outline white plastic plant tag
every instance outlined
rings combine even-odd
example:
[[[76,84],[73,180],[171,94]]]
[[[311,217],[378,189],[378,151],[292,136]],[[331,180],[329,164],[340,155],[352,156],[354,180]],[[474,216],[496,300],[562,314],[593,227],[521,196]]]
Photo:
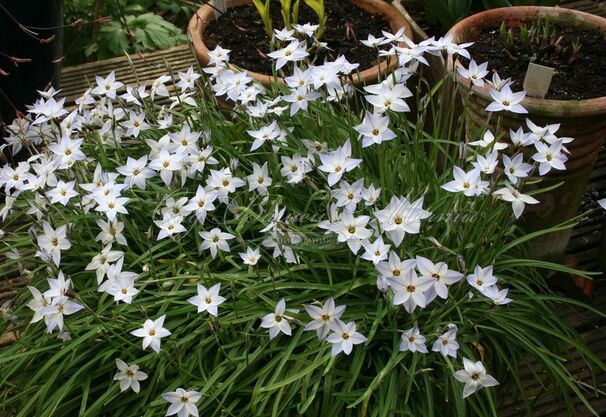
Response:
[[[548,91],[550,86],[554,71],[554,68],[544,66],[532,63],[529,63],[523,85],[523,87],[526,92],[527,96],[539,98],[544,98]]]
[[[214,13],[215,19],[217,19],[226,12],[226,1],[224,0],[214,0],[213,3],[215,10],[214,8]]]

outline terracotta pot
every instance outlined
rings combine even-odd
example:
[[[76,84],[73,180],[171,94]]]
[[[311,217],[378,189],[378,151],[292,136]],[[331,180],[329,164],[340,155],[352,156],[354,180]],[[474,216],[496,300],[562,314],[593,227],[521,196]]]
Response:
[[[522,115],[506,112],[500,112],[500,133],[523,126],[527,117],[535,123],[540,125],[562,123],[557,136],[576,138],[573,142],[566,145],[571,153],[564,172],[551,172],[541,186],[564,181],[563,186],[550,192],[538,194],[534,196],[542,203],[531,208],[525,218],[527,230],[537,230],[559,224],[575,216],[599,150],[606,137],[606,96],[598,98],[585,100],[554,100],[526,97],[521,104],[528,110],[529,115]],[[511,27],[519,26],[523,23],[547,15],[551,22],[571,26],[601,31],[606,36],[606,19],[587,13],[561,8],[527,6],[495,9],[473,15],[458,23],[448,32],[454,36],[454,42],[463,42],[474,41],[483,27],[500,27],[502,22]],[[469,81],[457,75],[460,90],[464,95],[468,120],[468,133],[476,127],[485,125],[487,113],[483,110],[492,101],[487,84],[482,88],[474,86],[469,91]],[[569,240],[571,230],[533,240],[532,247],[533,255],[545,259],[559,259],[563,254]],[[462,64],[457,62],[448,61],[448,70],[453,71]],[[497,118],[492,116],[492,126],[494,130]],[[606,48],[606,39],[601,47]],[[521,84],[522,80],[516,80]]]
[[[209,61],[208,49],[204,43],[204,32],[206,28],[214,18],[214,9],[208,5],[204,5],[199,8],[190,21],[188,28],[188,34],[197,58],[201,66],[206,66]],[[354,5],[373,14],[382,14],[389,21],[391,29],[394,32],[404,27],[407,35],[412,34],[412,29],[410,23],[393,7],[381,0],[350,0]],[[392,59],[389,65],[384,60],[378,65],[357,73],[353,73],[353,82],[355,85],[371,83],[377,80],[379,74],[387,74],[397,67],[397,61]],[[270,75],[247,71],[248,75],[260,82],[267,87],[276,80]],[[242,6],[251,6],[252,0],[227,0],[226,3],[227,8]],[[279,78],[277,81],[283,83],[283,79]]]

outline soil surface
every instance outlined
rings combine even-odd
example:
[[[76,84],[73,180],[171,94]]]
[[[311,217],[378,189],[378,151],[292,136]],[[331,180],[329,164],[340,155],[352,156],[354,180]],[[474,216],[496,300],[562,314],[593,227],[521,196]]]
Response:
[[[554,68],[555,70],[549,90],[545,98],[556,100],[578,100],[602,97],[606,95],[606,38],[599,32],[589,31],[573,27],[556,26],[557,37],[562,37],[558,47],[562,51],[556,52],[556,48],[547,47],[537,54],[535,63]],[[479,63],[488,61],[490,70],[497,70],[501,78],[512,78],[515,82],[516,87],[521,90],[531,56],[520,47],[516,46],[506,52],[504,45],[500,39],[498,27],[487,27],[482,30],[470,49],[471,56]],[[578,39],[582,46],[578,52],[571,61],[572,51],[572,44]],[[519,29],[514,29],[514,45],[520,45],[519,36]]]
[[[332,50],[319,54],[318,63],[334,59],[339,55],[343,55],[352,63],[359,63],[361,71],[377,64],[376,55],[373,50],[363,45],[358,41],[367,39],[368,35],[381,36],[381,30],[391,31],[388,21],[379,15],[370,14],[345,0],[325,0],[325,9],[327,20],[325,33],[320,40],[327,43]],[[208,26],[204,34],[204,41],[208,48],[212,49],[218,44],[224,48],[231,50],[230,62],[244,69],[266,74],[271,73],[271,59],[262,56],[270,52],[269,40],[263,28],[263,24],[255,7],[244,6],[229,9],[226,14],[215,20]],[[314,11],[302,1],[300,1],[299,24],[311,23],[317,24],[318,20]],[[273,0],[271,7],[271,13],[274,29],[281,29],[284,25],[281,14],[281,10],[278,0]],[[348,38],[346,29],[349,25],[355,35]]]

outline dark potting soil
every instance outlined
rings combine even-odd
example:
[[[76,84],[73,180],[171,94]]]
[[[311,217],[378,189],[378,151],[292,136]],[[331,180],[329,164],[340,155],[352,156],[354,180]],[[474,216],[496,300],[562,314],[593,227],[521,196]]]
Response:
[[[325,0],[325,11],[327,18],[326,30],[320,40],[327,43],[332,50],[320,53],[317,62],[322,63],[325,59],[330,60],[336,59],[338,55],[343,55],[352,63],[359,63],[361,71],[377,64],[376,55],[373,50],[363,45],[358,41],[367,39],[368,35],[381,36],[381,30],[391,31],[388,21],[380,15],[371,14],[357,7],[345,0]],[[270,52],[268,37],[264,30],[262,22],[255,7],[251,6],[243,6],[229,9],[226,14],[210,23],[204,34],[204,41],[208,48],[212,49],[217,45],[230,50],[230,62],[241,68],[265,74],[271,73],[271,60],[263,55]],[[309,23],[317,24],[318,20],[313,10],[301,0],[298,23],[302,24]],[[283,23],[279,2],[274,0],[271,6],[271,15],[274,29],[282,29]],[[347,26],[353,29],[353,36],[348,36]]]
[[[563,49],[557,54],[554,47],[549,47],[542,51],[534,63],[555,68],[550,88],[545,98],[557,100],[578,100],[602,97],[606,95],[606,40],[603,34],[596,31],[590,31],[574,27],[565,27],[556,25],[557,36],[563,36],[559,44]],[[512,78],[516,83],[516,87],[522,88],[529,62],[528,55],[524,56],[513,54],[514,59],[506,53],[499,35],[499,27],[487,27],[482,30],[470,49],[471,56],[479,63],[488,61],[490,70],[496,70],[502,78]],[[579,39],[581,47],[575,59],[568,63],[572,53],[572,44]],[[519,45],[519,29],[514,29],[514,45]]]

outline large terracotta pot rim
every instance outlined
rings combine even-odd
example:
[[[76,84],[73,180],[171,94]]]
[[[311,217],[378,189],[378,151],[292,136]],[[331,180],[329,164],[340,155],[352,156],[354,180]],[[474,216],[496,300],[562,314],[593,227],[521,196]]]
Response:
[[[606,35],[606,19],[595,15],[575,10],[556,7],[528,6],[515,6],[488,10],[471,16],[456,24],[449,32],[453,37],[454,42],[466,42],[475,40],[466,37],[472,28],[477,28],[498,24],[503,21],[518,22],[539,16],[550,16],[556,21],[575,22],[584,27],[597,29]],[[526,97],[521,104],[532,114],[541,116],[566,117],[571,115],[580,116],[592,116],[606,113],[606,96],[583,100],[550,100],[530,97]],[[478,87],[474,85],[472,91],[486,100],[491,101],[488,86]],[[452,60],[448,60],[448,70],[462,66],[458,60],[453,64]],[[457,74],[458,82],[464,85],[468,85],[469,81]],[[606,39],[604,44],[606,48]]]
[[[203,33],[206,28],[214,18],[214,9],[210,6],[204,3],[194,14],[191,19],[188,26],[188,36],[198,60],[203,66],[207,65],[209,61],[208,49],[204,43],[204,38]],[[412,36],[413,31],[410,24],[403,15],[390,5],[381,0],[351,0],[356,6],[368,10],[372,10],[383,15],[388,21],[391,27],[394,31],[404,26],[406,36]],[[363,82],[377,79],[378,73],[384,74],[389,72],[396,68],[397,64],[397,60],[392,58],[388,63],[385,59],[381,63],[357,73],[352,73],[353,83],[357,85]],[[230,67],[234,70],[242,70],[246,71],[248,75],[265,85],[269,85],[276,81],[284,83],[283,79],[279,77],[277,79],[270,75],[258,73],[250,71],[245,68],[240,68],[230,64]],[[252,0],[227,0],[227,6],[228,8],[252,4]]]

